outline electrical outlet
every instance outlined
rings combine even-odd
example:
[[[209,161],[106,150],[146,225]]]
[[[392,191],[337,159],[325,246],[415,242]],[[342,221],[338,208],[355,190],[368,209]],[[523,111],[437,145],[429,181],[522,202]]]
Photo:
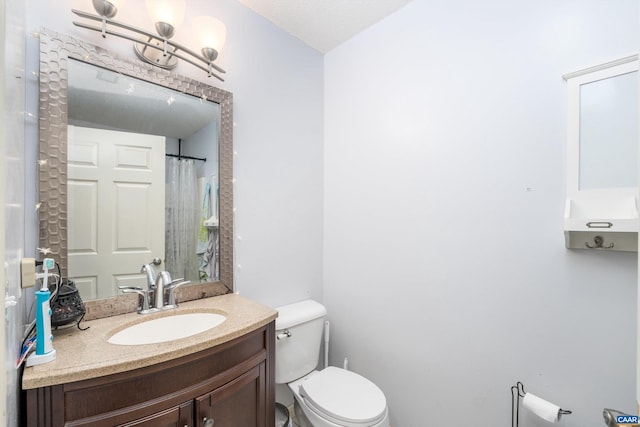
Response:
[[[34,258],[23,258],[21,261],[21,287],[24,288],[35,286],[36,278],[36,266]]]

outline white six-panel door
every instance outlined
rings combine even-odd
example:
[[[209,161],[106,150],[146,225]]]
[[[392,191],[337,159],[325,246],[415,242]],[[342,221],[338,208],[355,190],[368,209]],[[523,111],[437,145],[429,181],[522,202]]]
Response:
[[[155,258],[164,258],[165,222],[165,137],[89,128],[68,126],[68,276],[74,280],[84,299],[104,298],[118,294],[118,285],[146,287],[146,280],[140,273],[141,266]]]

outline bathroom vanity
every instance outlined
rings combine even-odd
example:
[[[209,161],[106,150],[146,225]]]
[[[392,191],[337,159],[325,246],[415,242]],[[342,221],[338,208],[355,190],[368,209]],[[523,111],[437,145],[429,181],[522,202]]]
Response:
[[[127,326],[144,320],[145,315],[129,314],[87,322],[88,330],[69,329],[54,339],[57,357],[54,362],[25,369],[23,380],[26,425],[35,427],[62,426],[199,426],[203,427],[220,426],[264,427],[274,425],[275,388],[274,383],[274,321],[277,311],[232,294],[184,303],[176,310],[180,313],[209,311],[224,314],[228,318],[217,327],[190,337],[164,343],[122,346],[107,343],[109,336]]]

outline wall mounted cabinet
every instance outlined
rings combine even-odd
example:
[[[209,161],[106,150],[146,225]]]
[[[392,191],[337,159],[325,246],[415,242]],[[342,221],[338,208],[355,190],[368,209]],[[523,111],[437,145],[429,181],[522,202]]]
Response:
[[[638,251],[638,139],[638,59],[636,55],[563,76],[567,82],[568,95],[567,196],[564,221],[566,248],[574,248],[603,250]]]

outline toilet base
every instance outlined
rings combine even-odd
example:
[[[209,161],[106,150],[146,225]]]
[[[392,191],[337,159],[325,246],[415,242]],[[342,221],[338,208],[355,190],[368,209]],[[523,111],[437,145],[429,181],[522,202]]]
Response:
[[[297,423],[299,427],[313,427],[297,400],[295,400],[294,405],[294,411]]]

